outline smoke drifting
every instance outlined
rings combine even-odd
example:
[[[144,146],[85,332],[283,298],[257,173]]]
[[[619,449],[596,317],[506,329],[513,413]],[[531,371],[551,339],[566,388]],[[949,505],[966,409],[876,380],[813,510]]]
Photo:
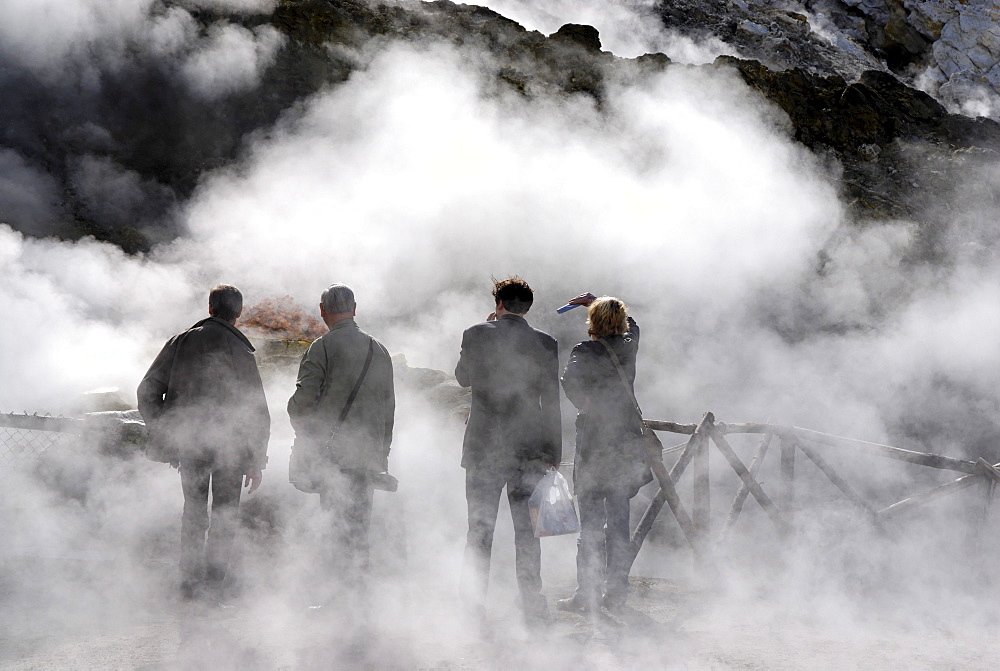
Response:
[[[66,130],[86,137],[87,149],[64,163],[85,207],[117,209],[113,220],[160,226],[164,215],[185,234],[134,257],[107,243],[27,238],[7,225],[0,227],[0,309],[9,326],[0,332],[0,409],[60,412],[84,390],[104,384],[132,390],[165,338],[204,316],[207,288],[222,280],[242,287],[248,304],[285,294],[310,307],[330,282],[348,282],[357,292],[360,325],[412,364],[450,371],[457,359],[462,329],[490,313],[489,276],[519,273],[537,290],[529,322],[559,337],[563,357],[586,334],[578,311],[557,317],[552,309],[584,290],[622,297],[643,329],[637,392],[648,417],[693,423],[707,409],[724,421],[773,420],[871,440],[994,461],[1000,303],[992,195],[972,188],[961,192],[954,227],[943,235],[947,259],[932,263],[915,256],[920,228],[908,220],[849,225],[830,182],[834,168],[792,142],[781,115],[727,71],[676,67],[626,80],[610,73],[603,107],[587,96],[525,96],[498,90],[484,75],[485,55],[455,46],[396,44],[381,49],[346,82],[310,97],[242,148],[240,162],[211,172],[187,195],[120,167],[94,144],[114,141],[118,129],[94,127],[82,116]],[[901,651],[929,624],[957,637],[986,626],[996,614],[940,575],[962,559],[953,518],[943,516],[896,548],[866,537],[856,516],[828,513],[780,560],[753,545],[771,533],[748,502],[749,533],[737,542],[727,600],[696,592],[660,596],[680,608],[675,631],[581,645],[565,635],[531,658],[512,645],[474,653],[473,666],[494,658],[533,667],[695,661],[708,666],[808,666],[824,653],[789,641],[801,629],[844,643],[848,660],[863,663],[882,634]],[[89,557],[97,563],[33,586],[4,581],[4,620],[33,599],[52,606],[12,638],[36,641],[23,652],[4,652],[2,663],[59,663],[50,636],[86,641],[102,619],[113,632],[138,602],[150,627],[164,627],[181,498],[175,472],[140,460],[119,463],[82,447],[59,455],[86,464],[86,483],[68,503],[44,485],[61,480],[50,472],[13,472],[0,495],[0,521],[17,536],[11,557]],[[402,393],[391,465],[403,484],[397,496],[376,501],[375,565],[385,658],[402,667],[452,663],[470,653],[455,594],[464,530],[460,424],[421,399]],[[254,90],[282,42],[273,29],[226,25],[200,32],[185,5],[77,3],[67,16],[46,22],[54,3],[13,3],[0,10],[0,55],[9,69],[70,87],[127,69],[126,44],[160,64],[178,95],[207,99]],[[170,651],[143,649],[150,663],[186,664],[176,645],[204,660],[260,653],[263,666],[321,666],[323,657],[287,594],[301,590],[316,540],[315,503],[284,483],[291,432],[283,408],[295,382],[281,373],[266,381],[274,426],[264,486],[246,504],[276,511],[277,539],[263,528],[247,534],[242,574],[253,597],[226,637],[171,630]],[[570,17],[568,5],[500,2],[494,7],[548,33],[566,19],[597,24],[606,47],[630,55],[671,46],[658,31],[634,32],[653,3],[588,4]],[[43,233],[60,220],[57,182],[40,160],[1,150],[3,211],[25,232]],[[925,476],[860,458],[844,477],[865,481],[885,505],[920,488]],[[573,539],[546,539],[543,562],[550,597],[568,596],[573,580]],[[504,614],[513,596],[511,542],[501,510],[493,600]],[[636,572],[687,579],[691,569],[688,551],[649,547]],[[100,56],[66,72],[63,66],[88,49]],[[835,496],[818,481],[799,498]],[[786,569],[781,590],[768,582],[772,566]],[[773,627],[763,640],[750,635],[754,622]],[[949,658],[936,648],[916,665]],[[996,169],[986,164],[980,181],[990,184]],[[268,4],[247,2],[246,11],[267,11]],[[18,79],[4,70],[3,88]],[[677,60],[709,60],[693,52]]]

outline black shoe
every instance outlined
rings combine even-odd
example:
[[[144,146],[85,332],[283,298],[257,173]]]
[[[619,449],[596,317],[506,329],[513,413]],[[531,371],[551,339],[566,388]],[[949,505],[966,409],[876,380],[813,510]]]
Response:
[[[186,580],[181,582],[179,588],[179,592],[180,600],[186,602],[194,601],[200,599],[201,595],[201,586],[199,582]]]
[[[582,614],[592,610],[585,601],[585,600],[578,595],[575,595],[571,597],[562,599],[556,601],[556,605],[557,609],[567,612],[572,612]]]
[[[627,595],[617,595],[605,594],[602,600],[602,605],[609,613],[616,614],[620,614],[626,611]]]

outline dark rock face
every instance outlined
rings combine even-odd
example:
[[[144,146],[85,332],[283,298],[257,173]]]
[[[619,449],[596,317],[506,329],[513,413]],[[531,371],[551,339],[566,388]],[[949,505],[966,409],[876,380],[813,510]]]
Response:
[[[951,114],[928,94],[905,85],[891,74],[883,71],[865,71],[856,82],[848,82],[838,75],[824,77],[796,69],[773,72],[757,62],[721,57],[716,64],[736,68],[747,83],[781,108],[791,119],[795,139],[817,152],[832,152],[844,168],[842,180],[843,194],[854,207],[858,218],[922,217],[927,201],[941,198],[944,194],[925,182],[927,154],[937,154],[935,173],[943,186],[966,166],[964,150],[978,148],[993,151],[1000,151],[1000,124],[988,119],[975,119]],[[916,154],[923,154],[923,160],[913,161]]]
[[[282,0],[271,16],[225,16],[204,12],[193,15],[202,36],[219,26],[236,26],[249,31],[274,28],[284,40],[255,86],[208,98],[193,96],[170,63],[139,47],[114,68],[95,55],[91,64],[101,75],[84,86],[81,79],[46,83],[19,72],[13,64],[0,63],[0,150],[15,152],[18,160],[54,182],[62,200],[51,209],[52,224],[43,228],[0,200],[0,220],[30,233],[69,236],[93,235],[135,252],[180,233],[176,207],[190,197],[203,174],[238,158],[248,135],[267,129],[304,97],[343,81],[389,41],[439,41],[476,52],[486,71],[483,85],[511,89],[525,95],[585,95],[601,105],[608,78],[630,79],[673,66],[661,53],[625,60],[603,51],[599,33],[591,26],[568,24],[546,38],[486,8],[443,1],[421,4],[381,5],[355,0]],[[869,42],[834,44],[815,33],[806,17],[793,11],[721,0],[681,0],[659,6],[663,25],[690,36],[722,40],[749,58],[721,57],[713,67],[735,68],[746,83],[788,114],[795,140],[842,165],[841,189],[858,219],[907,216],[934,227],[925,202],[948,195],[917,177],[931,154],[944,179],[966,164],[969,150],[997,151],[1000,131],[995,122],[949,114],[936,100],[904,83],[890,68],[914,63],[926,49],[926,40],[894,11],[863,15],[833,4],[824,18],[836,30],[864,32]],[[119,185],[117,189],[98,188],[107,183]],[[155,11],[169,12],[169,2]]]

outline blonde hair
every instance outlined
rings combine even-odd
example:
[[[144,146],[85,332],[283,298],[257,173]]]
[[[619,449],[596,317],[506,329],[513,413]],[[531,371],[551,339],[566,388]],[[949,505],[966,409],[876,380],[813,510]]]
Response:
[[[604,296],[594,300],[588,308],[588,334],[597,338],[624,334],[628,328],[627,318],[628,314],[627,306],[619,298]]]

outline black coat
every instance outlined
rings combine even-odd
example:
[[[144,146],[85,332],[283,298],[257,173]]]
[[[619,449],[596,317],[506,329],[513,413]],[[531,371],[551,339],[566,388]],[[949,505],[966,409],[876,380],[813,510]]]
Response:
[[[211,316],[199,322],[186,331],[171,338],[165,345],[148,370],[137,391],[139,410],[148,428],[147,456],[156,462],[195,459],[211,460],[221,465],[243,468],[244,472],[265,466],[270,427],[270,419],[262,383],[250,342],[234,325]]]
[[[557,464],[561,459],[561,418],[560,413],[558,348],[556,340],[547,334],[531,327],[523,317],[506,313],[495,321],[475,325],[464,331],[461,355],[455,373],[460,385],[472,388],[472,405],[463,446],[462,467],[470,468],[502,469],[516,467],[533,460]]]
[[[652,478],[643,452],[629,450],[629,442],[642,435],[641,419],[615,365],[603,344],[597,341],[587,340],[575,345],[562,377],[562,384],[568,398],[580,412],[577,419],[577,450],[574,467],[574,484],[577,492],[613,488],[630,490],[631,495]],[[630,390],[634,384],[639,338],[639,326],[629,317],[629,331],[623,335],[614,336],[604,339],[617,355],[626,375]]]

